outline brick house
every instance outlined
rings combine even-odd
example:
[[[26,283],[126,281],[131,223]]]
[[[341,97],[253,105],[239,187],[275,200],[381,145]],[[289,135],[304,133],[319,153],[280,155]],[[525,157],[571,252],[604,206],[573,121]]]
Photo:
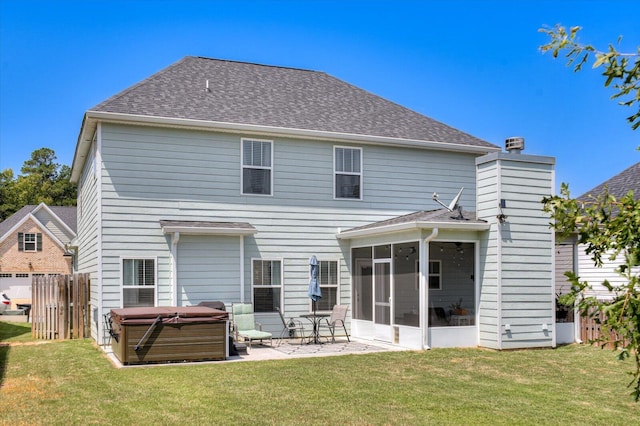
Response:
[[[73,256],[64,256],[72,253],[68,250],[76,235],[76,207],[54,206],[48,206],[43,203],[38,205],[28,205],[22,208],[4,221],[0,223],[0,291],[5,292],[12,300],[12,309],[18,303],[29,303],[31,298],[31,281],[35,275],[68,274],[73,272]]]

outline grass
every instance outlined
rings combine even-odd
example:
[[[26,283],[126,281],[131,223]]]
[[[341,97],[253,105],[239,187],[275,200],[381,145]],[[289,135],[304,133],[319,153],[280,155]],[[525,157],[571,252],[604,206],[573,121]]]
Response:
[[[631,363],[617,361],[611,351],[576,345],[556,349],[500,352],[480,349],[441,349],[318,358],[253,362],[177,365],[116,369],[90,340],[74,340],[35,345],[25,344],[0,345],[0,424],[214,424],[282,424],[287,425],[340,424],[363,425],[392,424],[525,424],[640,424],[640,405],[633,402],[627,383]],[[2,342],[19,340],[29,325],[0,323]]]

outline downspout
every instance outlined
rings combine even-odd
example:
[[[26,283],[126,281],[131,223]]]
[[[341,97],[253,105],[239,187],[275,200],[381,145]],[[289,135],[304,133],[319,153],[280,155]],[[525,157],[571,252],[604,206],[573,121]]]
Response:
[[[95,158],[95,167],[94,171],[96,180],[96,200],[97,198],[96,213],[97,217],[96,224],[96,245],[97,247],[95,256],[97,257],[96,262],[97,268],[96,275],[98,291],[98,306],[97,308],[98,318],[93,319],[97,322],[97,334],[98,342],[104,343],[104,321],[101,319],[104,318],[103,277],[103,261],[102,250],[103,239],[102,230],[103,222],[102,207],[103,203],[102,194],[102,159],[101,155],[102,149],[101,122],[98,122],[96,132],[95,145],[96,143]],[[122,306],[122,301],[119,302]]]
[[[502,225],[499,220],[497,223],[496,260],[496,313],[498,321],[497,322],[498,328],[496,337],[498,349],[502,351],[502,335],[503,329],[502,306]],[[501,174],[501,163],[498,158],[496,166],[497,186],[497,202],[500,203],[502,198],[501,193],[501,181],[502,183]]]
[[[244,236],[240,235],[240,264],[240,303],[244,303],[245,297],[245,289],[244,256]]]
[[[433,228],[431,234],[424,239],[424,249],[420,251],[420,291],[425,293],[420,298],[420,302],[419,307],[421,315],[420,319],[421,331],[421,346],[423,350],[430,349],[429,345],[427,343],[428,319],[428,314],[427,316],[429,302],[428,300],[429,294],[427,286],[427,280],[425,276],[425,271],[428,271],[429,246],[429,242],[436,238],[439,232],[439,228]]]
[[[178,293],[177,282],[178,251],[178,243],[180,239],[180,232],[174,232],[172,237],[171,244],[171,252],[172,281],[171,285],[172,291],[172,302],[173,306],[177,306]]]

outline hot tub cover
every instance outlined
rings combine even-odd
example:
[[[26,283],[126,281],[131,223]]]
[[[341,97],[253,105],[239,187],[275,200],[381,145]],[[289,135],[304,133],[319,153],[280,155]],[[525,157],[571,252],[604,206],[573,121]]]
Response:
[[[140,324],[151,323],[160,317],[163,324],[176,323],[201,322],[216,322],[228,320],[228,312],[203,306],[191,306],[187,307],[143,307],[112,309],[111,314],[112,320],[120,324]]]

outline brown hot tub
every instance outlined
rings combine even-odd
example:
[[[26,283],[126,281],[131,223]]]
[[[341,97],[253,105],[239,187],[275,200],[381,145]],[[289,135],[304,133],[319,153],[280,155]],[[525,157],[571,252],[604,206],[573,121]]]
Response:
[[[148,307],[111,309],[111,340],[113,353],[124,365],[131,364],[216,360],[224,360],[228,355],[228,312],[203,306],[192,306],[188,307]]]

